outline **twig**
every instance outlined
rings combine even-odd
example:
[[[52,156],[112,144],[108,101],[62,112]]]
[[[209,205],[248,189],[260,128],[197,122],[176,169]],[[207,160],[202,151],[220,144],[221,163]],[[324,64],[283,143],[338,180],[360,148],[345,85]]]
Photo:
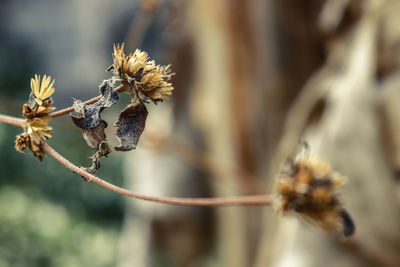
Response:
[[[271,205],[273,200],[272,195],[260,195],[240,196],[232,197],[210,198],[188,198],[166,197],[160,197],[148,196],[134,193],[130,191],[107,182],[98,177],[91,174],[78,167],[63,157],[50,146],[43,141],[41,145],[46,152],[62,164],[69,169],[85,178],[86,180],[95,182],[97,184],[107,189],[123,195],[143,200],[161,203],[178,205],[197,206],[219,206],[242,205]],[[25,120],[5,115],[0,114],[0,122],[24,128]]]
[[[62,156],[46,143],[42,142],[42,147],[46,152],[63,165],[69,169],[85,178],[89,181],[92,181],[101,186],[107,189],[123,195],[143,200],[168,204],[195,206],[217,206],[240,205],[272,205],[272,195],[262,195],[242,196],[232,197],[210,198],[187,198],[165,197],[160,197],[148,196],[134,193],[130,191],[107,182],[98,177],[87,172],[73,164]]]
[[[175,138],[172,136],[163,136],[151,131],[147,131],[143,136],[144,139],[150,143],[147,145],[154,149],[158,149],[166,147],[187,163],[198,169],[206,172],[217,179],[225,180],[225,178],[232,177],[236,174],[249,178],[247,191],[253,194],[261,194],[265,193],[263,190],[264,186],[260,183],[258,178],[252,175],[244,170],[237,168],[226,166],[221,166],[215,163],[213,159],[206,153],[192,145],[186,143],[179,139]]]
[[[65,115],[73,111],[74,111],[74,107],[70,106],[72,107],[70,107],[60,110],[50,113],[49,116],[53,118]],[[102,96],[98,96],[84,102],[82,103],[85,105],[92,104],[100,100]],[[120,92],[124,90],[125,89],[124,85],[121,85],[114,89],[115,92]]]
[[[23,119],[18,118],[6,115],[0,114],[0,122],[7,124],[8,124],[16,126],[21,127],[23,128],[25,124],[25,120]]]

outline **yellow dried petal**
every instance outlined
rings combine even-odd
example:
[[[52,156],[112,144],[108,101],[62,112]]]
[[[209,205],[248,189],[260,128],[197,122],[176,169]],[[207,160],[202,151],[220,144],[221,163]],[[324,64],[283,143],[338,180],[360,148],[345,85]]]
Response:
[[[39,76],[35,74],[35,79],[31,79],[31,86],[32,92],[35,98],[35,102],[39,105],[42,105],[44,100],[48,99],[54,92],[55,90],[54,85],[55,79],[50,85],[51,78],[50,76],[44,75],[42,81],[40,81],[40,76]]]
[[[52,131],[52,127],[48,125],[48,119],[38,118],[36,118],[28,122],[28,126],[27,131],[28,135],[30,136],[34,143],[40,143],[41,138],[45,139],[46,140],[51,137]]]

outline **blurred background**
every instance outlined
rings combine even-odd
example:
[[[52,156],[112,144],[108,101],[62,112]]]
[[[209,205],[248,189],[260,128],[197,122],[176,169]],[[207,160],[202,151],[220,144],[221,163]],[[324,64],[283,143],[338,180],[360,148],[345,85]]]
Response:
[[[240,267],[285,266],[400,266],[400,105],[400,2],[396,0],[301,0],[297,1],[201,0],[85,0],[35,0],[1,0],[0,16],[0,113],[21,117],[21,108],[30,93],[30,79],[35,74],[47,74],[56,78],[54,100],[56,108],[70,107],[74,98],[84,100],[98,95],[98,85],[112,74],[104,72],[112,62],[112,45],[124,41],[127,54],[138,48],[145,50],[159,64],[172,63],[174,92],[170,100],[149,107],[148,122],[137,149],[129,152],[115,152],[102,161],[98,176],[135,192],[154,196],[205,197],[272,193],[276,175],[287,158],[295,155],[301,140],[307,140],[311,148],[311,154],[329,162],[335,170],[347,176],[348,182],[343,191],[343,200],[356,225],[356,235],[345,242],[294,217],[277,217],[270,207],[241,207],[199,208],[162,205],[126,198],[84,181],[49,157],[40,162],[29,153],[21,154],[14,150],[14,138],[21,130],[9,125],[0,124],[0,266],[173,266]],[[54,131],[49,144],[77,165],[90,166],[91,152],[69,116],[51,120]],[[115,146],[113,121],[129,99],[122,96],[119,104],[101,114],[109,123],[108,131],[109,141]]]

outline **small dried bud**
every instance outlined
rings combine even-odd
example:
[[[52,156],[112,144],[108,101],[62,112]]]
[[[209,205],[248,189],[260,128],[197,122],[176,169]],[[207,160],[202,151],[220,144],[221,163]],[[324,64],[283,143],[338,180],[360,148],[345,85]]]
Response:
[[[46,155],[45,151],[44,151],[40,145],[38,146],[32,147],[31,149],[33,153],[33,155],[39,159],[41,162],[42,160]]]
[[[328,164],[316,158],[312,158],[307,156],[303,156],[288,164],[287,169],[282,171],[275,187],[277,199],[276,211],[284,213],[289,212],[294,212],[309,221],[329,231],[342,234],[346,238],[354,233],[355,228],[354,224],[349,215],[343,207],[343,205],[339,200],[336,190],[340,187],[345,184],[345,177],[333,172]]]
[[[28,104],[25,104],[24,103],[22,112],[23,116],[24,116],[29,119],[33,118],[36,114],[36,113],[32,107]]]
[[[22,133],[24,134],[19,135],[15,141],[15,146],[16,150],[22,153],[24,152],[27,147],[29,147],[30,141],[30,137],[26,133]]]
[[[55,110],[55,107],[51,107],[52,103],[53,104],[52,100],[49,99],[42,103],[42,105],[38,106],[36,112],[36,117],[41,117],[48,116],[48,114],[54,110]]]
[[[42,102],[42,105],[39,105],[35,104],[33,108],[30,104],[24,104],[23,107],[22,113],[24,117],[25,117],[28,119],[32,119],[36,117],[44,117],[48,116],[50,112],[52,112],[55,108],[50,106],[54,103],[50,100],[45,101],[47,102]]]

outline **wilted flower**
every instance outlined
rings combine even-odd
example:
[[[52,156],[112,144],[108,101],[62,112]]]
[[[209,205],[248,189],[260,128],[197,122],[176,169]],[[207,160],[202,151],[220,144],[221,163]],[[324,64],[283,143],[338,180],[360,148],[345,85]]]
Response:
[[[52,127],[48,125],[50,118],[49,113],[55,109],[55,108],[51,106],[53,102],[50,98],[54,91],[54,80],[50,85],[51,77],[44,75],[41,84],[40,81],[40,76],[36,75],[31,80],[31,85],[32,93],[28,102],[23,105],[22,113],[27,119],[24,129],[26,131],[17,137],[15,144],[16,150],[23,152],[28,147],[33,153],[37,157],[41,160],[45,156],[45,152],[41,147],[42,140],[46,140],[51,137],[52,131]]]
[[[28,120],[25,129],[24,133],[17,137],[16,144],[16,149],[22,153],[28,146],[33,153],[36,157],[38,157],[40,161],[45,155],[45,153],[41,146],[42,139],[46,140],[51,137],[52,127],[48,125],[49,118],[43,119],[45,118],[35,118],[31,120]]]
[[[35,74],[35,78],[33,79],[32,77],[31,82],[31,86],[32,92],[35,98],[35,102],[39,105],[42,105],[43,101],[51,97],[55,90],[55,88],[53,87],[55,80],[50,84],[51,80],[51,77],[49,76],[44,75],[42,80],[40,83],[40,74],[39,76]]]
[[[277,198],[276,210],[283,213],[290,212],[294,212],[309,221],[329,231],[339,233],[346,237],[352,235],[355,229],[354,223],[340,201],[338,197],[337,189],[345,184],[345,178],[337,173],[333,172],[327,163],[315,158],[303,156],[288,165],[286,170],[282,171],[276,185],[276,192]]]
[[[164,66],[156,65],[154,61],[148,61],[149,58],[146,52],[141,51],[138,49],[132,54],[126,56],[124,53],[124,44],[120,45],[119,44],[114,47],[113,57],[114,61],[113,65],[108,68],[108,70],[113,70],[116,76],[120,78],[124,84],[124,82],[134,87],[134,89],[138,92],[132,91],[131,94],[137,96],[143,100],[151,99],[154,102],[161,101],[167,99],[172,93],[173,88],[172,84],[168,82],[174,74],[170,69],[170,65]]]

